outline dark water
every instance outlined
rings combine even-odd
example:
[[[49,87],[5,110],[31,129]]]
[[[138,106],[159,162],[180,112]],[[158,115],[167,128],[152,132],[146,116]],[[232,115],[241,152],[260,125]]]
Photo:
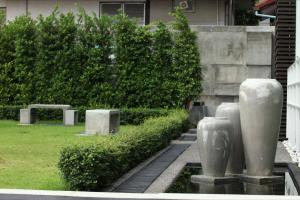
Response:
[[[276,181],[276,184],[271,184],[261,185],[239,182],[219,185],[205,184],[196,184],[191,182],[191,176],[194,175],[201,174],[202,172],[201,167],[197,166],[187,166],[176,180],[167,191],[167,193],[189,193],[212,194],[236,194],[259,195],[285,195],[285,184],[284,180],[281,182]],[[285,174],[279,174],[283,176]]]

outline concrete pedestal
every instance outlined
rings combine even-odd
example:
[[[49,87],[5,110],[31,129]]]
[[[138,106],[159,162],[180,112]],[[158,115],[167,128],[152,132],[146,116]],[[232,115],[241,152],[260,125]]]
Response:
[[[118,110],[105,110],[98,109],[94,110],[88,110],[86,111],[85,132],[87,134],[101,134],[105,135],[113,133],[115,133],[119,130],[120,122],[120,111]]]
[[[78,111],[76,110],[65,110],[64,113],[64,125],[70,125],[72,126],[78,123]]]
[[[26,124],[24,125],[28,124],[32,124],[33,122],[32,118],[31,117],[31,109],[20,109],[20,124]]]

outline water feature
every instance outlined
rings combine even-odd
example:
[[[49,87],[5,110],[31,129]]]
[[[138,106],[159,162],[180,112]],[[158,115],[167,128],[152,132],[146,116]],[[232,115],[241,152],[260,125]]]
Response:
[[[172,185],[168,188],[167,193],[186,193],[209,194],[234,194],[257,195],[285,195],[285,183],[284,179],[270,183],[266,184],[257,184],[247,183],[240,180],[236,182],[224,184],[220,184],[212,185],[214,184],[194,183],[191,180],[191,176],[195,174],[202,174],[202,168],[200,163],[188,163],[187,165]],[[287,168],[279,165],[275,165],[274,171],[274,175],[279,176],[283,176],[284,178]]]

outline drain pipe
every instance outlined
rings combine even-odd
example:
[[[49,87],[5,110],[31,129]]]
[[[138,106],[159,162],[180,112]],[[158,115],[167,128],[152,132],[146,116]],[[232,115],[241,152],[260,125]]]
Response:
[[[259,14],[259,13],[257,10],[255,13],[255,16],[267,18],[274,19],[276,19],[276,16],[263,14]]]

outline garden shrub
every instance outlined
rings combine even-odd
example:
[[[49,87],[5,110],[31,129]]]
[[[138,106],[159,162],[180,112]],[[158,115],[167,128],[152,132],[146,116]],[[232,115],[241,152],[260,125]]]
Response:
[[[131,20],[125,15],[120,14],[116,16],[114,26],[113,25],[115,43],[114,50],[114,54],[116,58],[115,70],[117,79],[116,84],[116,91],[118,99],[117,106],[123,105],[129,107],[138,107],[143,106],[150,107],[147,103],[153,94],[149,93],[148,86],[148,81],[151,77],[150,75],[151,67],[150,63],[151,57],[151,34],[146,25],[142,27],[137,25],[134,21]]]
[[[110,107],[137,107],[160,108],[177,108],[183,106],[200,95],[201,89],[201,71],[195,33],[190,30],[187,20],[182,11],[178,10],[174,13],[175,19],[172,32],[163,22],[158,23],[156,29],[149,26],[140,26],[121,13],[113,18],[104,16],[99,18],[95,15],[89,17],[82,8],[77,17],[73,13],[62,14],[56,9],[47,17],[40,16],[36,21],[27,16],[20,17],[0,28],[0,105],[23,105],[34,103],[70,104],[76,107],[82,106],[89,107],[96,105],[106,105]]]
[[[170,80],[177,80],[173,84],[177,85],[171,93],[172,94],[176,94],[171,98],[174,99],[173,105],[174,107],[183,106],[187,106],[189,102],[198,97],[202,90],[201,85],[201,69],[200,62],[199,53],[197,45],[197,37],[195,33],[196,32],[192,32],[189,26],[188,21],[181,9],[177,8],[172,15],[176,18],[173,23],[174,36],[173,59],[172,72],[173,78]]]
[[[161,22],[158,22],[155,30],[153,34],[152,56],[150,69],[151,69],[149,77],[151,77],[148,83],[149,90],[154,92],[159,90],[159,95],[152,93],[148,101],[148,105],[152,105],[154,107],[172,107],[174,99],[173,98],[174,94],[172,94],[173,88],[177,86],[173,80],[172,82],[172,73],[171,69],[172,65],[172,51],[173,45],[172,35],[165,24]]]
[[[166,116],[162,117],[148,119],[141,125],[131,132],[119,134],[115,136],[104,137],[102,142],[86,145],[69,146],[62,150],[58,165],[62,173],[63,177],[72,190],[97,191],[104,187],[108,186],[123,174],[155,153],[168,145],[172,138],[177,137],[186,128],[188,117],[186,111],[180,110],[172,112]]]
[[[112,65],[110,57],[112,54],[112,39],[111,26],[112,22],[110,18],[106,16],[99,18],[95,15],[91,16],[87,15],[82,8],[79,17],[80,17],[79,24],[80,24],[78,32],[78,46],[80,46],[80,55],[82,63],[84,67],[83,73],[80,77],[80,82],[81,86],[78,86],[80,93],[73,99],[77,99],[74,105],[92,105],[101,103],[102,104],[112,105],[112,102],[114,102],[113,85],[114,80],[113,71]]]
[[[63,45],[60,40],[59,35],[59,20],[57,16],[58,14],[57,8],[47,17],[39,16],[37,25],[38,31],[38,36],[37,38],[39,51],[38,51],[36,63],[36,71],[34,79],[35,85],[36,94],[36,98],[34,102],[51,103],[55,102],[51,93],[51,88],[53,84],[53,78],[57,68],[57,52],[61,49]]]
[[[24,108],[21,106],[1,106],[0,104],[0,119],[2,120],[6,119],[4,120],[19,120],[20,109]]]
[[[27,104],[33,100],[34,94],[34,88],[32,80],[34,75],[36,55],[37,51],[36,44],[36,26],[34,21],[30,17],[26,16],[17,17],[13,22],[3,26],[0,31],[0,94],[1,92],[0,104],[13,104],[11,105]]]

